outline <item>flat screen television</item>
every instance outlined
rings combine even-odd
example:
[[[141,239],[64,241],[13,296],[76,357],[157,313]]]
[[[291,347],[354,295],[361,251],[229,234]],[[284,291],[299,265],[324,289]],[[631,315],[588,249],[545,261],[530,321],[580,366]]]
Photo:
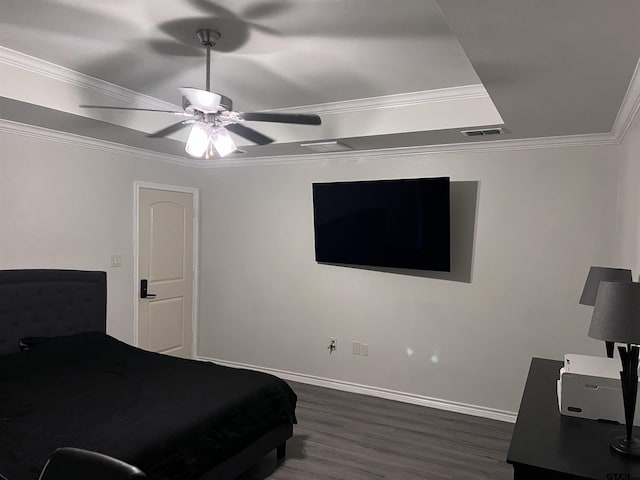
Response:
[[[313,183],[313,200],[316,261],[322,263],[376,266],[439,271],[450,271],[450,216],[449,177],[390,180],[322,183]]]

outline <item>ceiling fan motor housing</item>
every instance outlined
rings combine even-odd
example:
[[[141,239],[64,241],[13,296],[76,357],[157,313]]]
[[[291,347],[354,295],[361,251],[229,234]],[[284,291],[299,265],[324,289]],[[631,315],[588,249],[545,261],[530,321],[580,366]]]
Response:
[[[220,32],[214,30],[208,29],[199,29],[196,34],[202,46],[206,46],[211,47],[215,46],[217,42],[221,36]]]
[[[233,106],[232,100],[228,97],[214,92],[187,87],[180,87],[179,90],[183,96],[182,102],[185,112],[192,114],[197,111],[204,113],[215,113],[232,110]]]

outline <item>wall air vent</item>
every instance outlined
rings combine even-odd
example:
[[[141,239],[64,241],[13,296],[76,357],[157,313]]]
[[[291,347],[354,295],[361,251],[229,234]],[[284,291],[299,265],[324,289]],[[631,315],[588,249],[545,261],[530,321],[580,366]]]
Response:
[[[498,127],[499,128],[491,128],[471,130],[464,130],[460,132],[467,137],[472,137],[485,136],[502,134],[504,133],[503,129]]]
[[[304,143],[300,144],[301,147],[305,147],[313,151],[322,153],[329,152],[348,151],[353,150],[353,148],[343,143],[336,141],[323,141],[325,142]]]

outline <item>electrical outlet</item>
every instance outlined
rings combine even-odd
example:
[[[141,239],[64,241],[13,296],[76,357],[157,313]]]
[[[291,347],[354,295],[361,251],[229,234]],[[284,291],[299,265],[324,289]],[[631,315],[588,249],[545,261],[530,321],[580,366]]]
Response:
[[[360,342],[356,341],[352,341],[352,353],[355,355],[360,355],[361,350],[361,346]]]
[[[327,348],[328,351],[329,349],[329,354],[331,354],[335,351],[337,350],[337,339],[334,337],[329,337],[329,344]]]
[[[360,354],[363,356],[368,356],[368,349],[369,345],[365,343],[361,343],[360,346]]]

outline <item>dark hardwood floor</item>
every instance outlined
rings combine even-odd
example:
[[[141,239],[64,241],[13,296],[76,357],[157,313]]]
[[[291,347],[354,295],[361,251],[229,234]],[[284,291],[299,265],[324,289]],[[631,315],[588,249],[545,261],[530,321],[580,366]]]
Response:
[[[287,459],[276,469],[274,452],[240,478],[243,480],[269,479],[274,480],[350,480],[379,479],[412,480],[416,479],[503,480],[513,479],[513,469],[505,461],[513,428],[512,424],[318,387],[289,382],[298,396],[297,418],[299,423],[294,428],[294,436],[287,444]]]

